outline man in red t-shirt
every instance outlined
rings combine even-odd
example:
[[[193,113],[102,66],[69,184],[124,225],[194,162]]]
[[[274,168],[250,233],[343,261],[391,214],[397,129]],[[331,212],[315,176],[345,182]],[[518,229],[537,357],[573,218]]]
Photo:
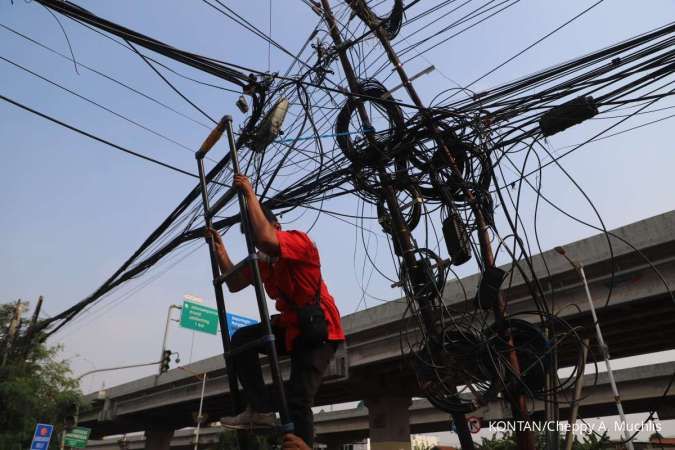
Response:
[[[271,319],[278,353],[291,355],[291,373],[287,392],[288,404],[296,435],[302,438],[311,449],[314,441],[313,415],[311,408],[323,374],[334,354],[338,343],[345,339],[338,310],[321,276],[319,254],[315,245],[305,233],[298,231],[283,231],[272,211],[260,204],[248,179],[241,174],[234,177],[234,185],[244,193],[248,204],[250,223],[255,244],[260,253],[260,268],[265,290],[270,297],[276,300],[276,309],[281,313]],[[275,418],[264,383],[257,353],[266,353],[266,345],[262,345],[242,352],[234,356],[239,379],[243,387],[248,406],[239,416],[220,419],[223,425],[230,428],[244,428],[273,425]],[[316,342],[303,339],[298,320],[298,310],[313,303],[318,303],[326,321],[325,339]],[[237,330],[232,337],[233,349],[260,338],[266,333],[261,323]],[[211,229],[207,236],[214,240],[218,262],[222,273],[230,272],[233,265],[217,232]],[[229,277],[226,282],[231,292],[237,292],[252,283],[251,270],[242,270]]]

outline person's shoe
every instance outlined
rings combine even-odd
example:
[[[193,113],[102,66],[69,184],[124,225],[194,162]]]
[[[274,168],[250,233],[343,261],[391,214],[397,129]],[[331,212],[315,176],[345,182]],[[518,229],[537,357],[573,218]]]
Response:
[[[223,427],[233,429],[267,428],[275,427],[277,423],[276,415],[272,412],[268,413],[262,413],[254,411],[252,408],[248,407],[241,413],[232,417],[224,417],[220,419],[220,422]]]

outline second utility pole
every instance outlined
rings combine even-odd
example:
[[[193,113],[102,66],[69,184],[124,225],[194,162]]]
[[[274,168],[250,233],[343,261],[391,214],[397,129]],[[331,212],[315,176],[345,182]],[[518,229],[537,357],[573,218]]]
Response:
[[[391,217],[393,227],[392,236],[401,252],[407,270],[414,270],[418,265],[415,255],[411,235],[402,216],[399,204],[392,186],[390,177],[381,164],[378,168],[378,175],[384,194],[384,198]],[[330,6],[327,0],[322,0],[323,12],[333,40],[338,49],[338,54],[351,91],[358,94],[360,90],[357,78],[348,58]],[[473,450],[474,446],[465,416],[461,413],[452,413],[452,415],[463,450]],[[435,328],[435,322],[431,306],[427,301],[420,303],[420,309],[429,332]],[[362,103],[357,103],[357,110],[363,125],[364,129],[372,129],[370,119]],[[366,137],[371,145],[375,144],[372,134],[367,132]],[[408,88],[409,83],[404,82]]]

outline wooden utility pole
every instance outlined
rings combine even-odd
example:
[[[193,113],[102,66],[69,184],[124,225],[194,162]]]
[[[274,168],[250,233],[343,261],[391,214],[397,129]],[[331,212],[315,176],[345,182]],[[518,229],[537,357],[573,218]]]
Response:
[[[383,166],[379,165],[377,170],[386,203],[392,222],[392,237],[400,250],[405,266],[410,271],[416,271],[418,264],[415,255],[411,234],[405,223],[389,176]],[[360,93],[357,77],[346,54],[341,36],[329,4],[327,0],[321,0],[325,19],[328,25],[331,36],[338,50],[338,55],[352,93]],[[456,424],[463,450],[473,450],[474,446],[465,416],[460,413],[452,413],[453,419]],[[426,299],[419,302],[420,311],[423,317],[427,331],[433,334],[437,324],[432,312],[432,306]],[[366,109],[362,103],[357,103],[357,111],[365,128],[372,128]],[[371,145],[375,144],[371,133],[366,133],[366,137]],[[409,89],[409,81],[404,78],[403,83]]]
[[[382,22],[373,18],[363,0],[352,0],[347,2],[355,12],[362,11],[367,18],[366,23],[379,40],[408,94],[420,112],[425,126],[436,142],[440,151],[444,154],[454,175],[461,177],[459,166],[443,139],[439,138],[440,132],[429,109],[425,106],[414,88],[390,42]],[[389,176],[381,163],[376,167],[381,186],[383,197],[392,221],[392,237],[401,254],[406,270],[412,273],[416,271],[418,263],[414,254],[415,248],[410,231],[406,226]],[[334,43],[350,89],[352,94],[360,94],[359,83],[347,55],[347,51],[328,0],[321,0],[323,15]],[[488,233],[488,222],[473,192],[462,185],[462,191],[475,216],[483,266],[487,269],[495,267],[495,259]],[[511,371],[518,377],[520,373],[520,366],[511,334],[505,320],[506,303],[500,292],[492,308],[500,337],[507,343],[507,353]],[[453,413],[463,450],[470,450],[474,448],[465,416],[460,413]],[[428,333],[435,335],[436,321],[432,313],[432,306],[426,298],[421,297],[416,299]],[[510,397],[514,417],[520,420],[529,420],[526,398],[523,394]],[[527,431],[517,432],[518,447],[522,450],[535,450],[534,435]],[[356,110],[365,129],[373,129],[365,107],[361,102],[357,102]],[[370,145],[376,144],[371,133],[364,134]],[[436,187],[443,192],[443,188],[433,174]],[[452,203],[451,199],[446,199],[449,208]]]
[[[35,326],[39,317],[39,316],[43,302],[43,297],[44,296],[40,295],[37,302],[36,307],[33,313],[30,324],[29,329],[29,333],[32,333]]]
[[[15,304],[13,316],[9,323],[6,338],[5,347],[3,353],[3,357],[1,366],[5,366],[19,327],[21,318],[21,314],[23,306],[20,299]]]
[[[40,295],[37,302],[36,307],[34,311],[23,341],[22,356],[24,363],[30,354],[35,332],[35,327],[37,323],[43,302],[43,297],[44,296]]]

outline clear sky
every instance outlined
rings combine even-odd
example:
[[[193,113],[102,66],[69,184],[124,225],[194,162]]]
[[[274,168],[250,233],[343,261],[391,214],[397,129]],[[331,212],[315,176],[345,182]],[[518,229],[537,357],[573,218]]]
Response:
[[[0,301],[45,297],[44,316],[55,314],[90,294],[125,260],[195,184],[195,180],[120,153],[2,102],[0,106],[0,135],[2,139],[0,174]],[[208,132],[205,119],[167,88],[142,61],[118,45],[62,17],[76,60],[133,85],[195,120],[187,120],[80,67],[78,75],[72,63],[0,28],[0,55],[80,93],[180,143],[184,148],[97,108],[0,59],[0,93],[105,138],[190,171],[196,171],[191,149],[197,148]],[[202,244],[189,255],[118,290],[52,341],[63,344],[76,374],[95,368],[157,360],[168,306],[182,302],[183,294],[198,295],[214,306],[207,250]],[[594,202],[610,229],[673,209],[672,172],[675,162],[669,121],[590,145],[564,159],[564,164]],[[437,70],[416,82],[426,102],[455,82],[465,85],[595,2],[523,0],[499,16],[433,50],[409,67],[411,74],[433,63]],[[162,0],[99,2],[89,0],[79,4],[104,17],[184,49],[266,71],[268,45],[199,1]],[[666,24],[674,16],[675,6],[670,0],[631,1],[615,0],[606,2],[478,84],[476,90],[493,86]],[[343,315],[401,295],[366,266],[362,272],[364,252],[352,225],[323,216],[310,233],[322,252],[324,277]],[[67,55],[68,44],[56,20],[36,2],[0,1],[0,24],[7,25]],[[272,8],[272,36],[290,50],[298,51],[318,19],[300,0],[276,0]],[[593,230],[580,226],[544,207],[539,219],[544,249],[594,234]],[[597,224],[587,203],[558,170],[546,170],[543,182],[545,192],[563,207]],[[171,80],[214,117],[236,112],[234,105],[237,95],[206,87],[172,76]],[[168,347],[179,352],[184,363],[217,354],[218,339],[209,335],[195,335],[172,324]],[[242,2],[224,1],[267,33],[269,25],[269,2],[261,0]],[[154,367],[88,377],[82,384],[86,392],[154,373]],[[587,124],[548,140],[553,149],[581,141],[598,126]],[[252,291],[227,297],[230,312],[256,317]],[[291,59],[272,47],[271,70],[284,72]],[[234,231],[226,235],[236,257],[243,256],[240,235]],[[353,199],[340,199],[334,208],[354,212],[356,205]],[[526,196],[522,211],[530,222],[534,196]],[[302,229],[314,219],[306,215],[290,225]],[[214,82],[203,74],[176,65],[185,74]],[[669,114],[636,117],[626,127]],[[219,145],[213,155],[222,155],[226,146]],[[380,256],[387,248],[380,236]],[[469,274],[476,268],[467,266],[460,274]],[[362,296],[362,286],[376,299]],[[672,106],[667,99],[658,105]]]

